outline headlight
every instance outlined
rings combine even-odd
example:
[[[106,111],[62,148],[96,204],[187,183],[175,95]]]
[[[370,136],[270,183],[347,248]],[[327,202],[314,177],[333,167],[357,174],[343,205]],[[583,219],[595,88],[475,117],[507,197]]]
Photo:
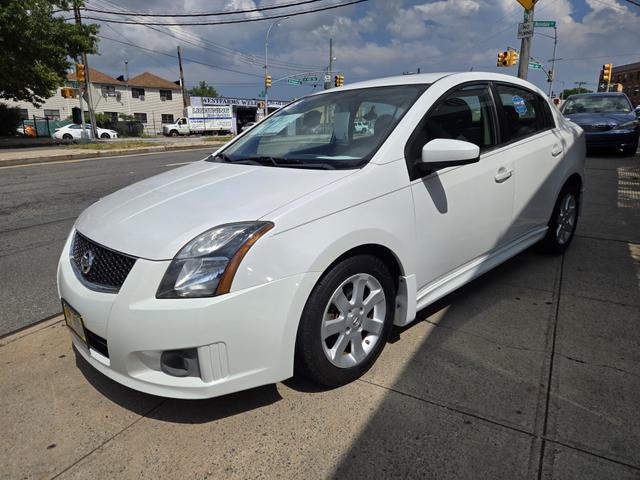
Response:
[[[618,125],[613,128],[617,130],[620,129],[632,129],[637,127],[639,123],[640,122],[636,119]]]
[[[257,240],[274,226],[272,222],[242,222],[219,226],[207,231],[196,237],[184,246],[173,259],[164,276],[157,291],[156,298],[181,298],[210,297],[229,292],[233,278],[242,259],[250,248]]]

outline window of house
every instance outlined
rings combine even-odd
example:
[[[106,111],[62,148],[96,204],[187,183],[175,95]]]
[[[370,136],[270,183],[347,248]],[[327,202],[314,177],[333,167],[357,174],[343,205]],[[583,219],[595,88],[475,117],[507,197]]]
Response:
[[[498,84],[496,87],[502,104],[501,108],[503,113],[502,138],[503,143],[505,143],[519,139],[535,133],[549,127],[547,126],[541,106],[542,99],[537,94],[521,88],[509,85]]]
[[[60,111],[57,109],[45,109],[44,111],[44,115],[47,119],[52,120],[60,120]]]
[[[29,118],[28,113],[28,109],[18,109],[19,117],[20,115],[20,120],[25,120]]]
[[[162,123],[166,123],[173,124],[174,122],[174,118],[173,114],[162,114],[161,117],[161,121]]]
[[[131,91],[132,98],[140,98],[141,96],[144,97],[145,95],[145,89],[143,88],[132,88]]]
[[[134,113],[134,117],[137,122],[146,123],[147,123],[147,114],[145,113]]]
[[[104,115],[108,116],[110,121],[113,122],[117,122],[118,120],[118,113],[116,112],[104,112]]]
[[[116,94],[115,86],[102,86],[101,89],[102,96],[106,97],[107,96],[115,96]]]
[[[172,91],[170,90],[160,90],[160,96],[161,100],[172,100]]]

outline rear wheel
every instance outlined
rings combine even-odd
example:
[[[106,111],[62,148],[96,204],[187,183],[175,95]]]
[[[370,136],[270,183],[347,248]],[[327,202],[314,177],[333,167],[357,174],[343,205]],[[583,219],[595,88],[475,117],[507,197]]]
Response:
[[[393,278],[387,266],[379,258],[369,255],[356,255],[336,264],[318,283],[310,295],[302,315],[296,343],[296,366],[298,371],[319,383],[329,386],[340,386],[359,378],[371,367],[382,350],[393,318],[395,299],[395,286]]]
[[[566,185],[560,193],[557,200],[550,220],[548,224],[549,228],[546,235],[540,243],[540,249],[546,253],[558,255],[564,253],[571,242],[577,226],[579,206],[579,189],[574,185]]]

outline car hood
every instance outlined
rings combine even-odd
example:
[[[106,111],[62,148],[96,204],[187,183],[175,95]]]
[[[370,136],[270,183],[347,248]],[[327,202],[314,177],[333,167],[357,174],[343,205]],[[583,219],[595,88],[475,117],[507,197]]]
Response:
[[[592,126],[590,125],[609,124],[618,124],[634,120],[637,116],[633,113],[610,113],[581,113],[564,115],[573,122],[581,126],[585,125]]]
[[[353,173],[358,170],[323,170],[226,164],[201,161],[138,182],[103,198],[83,212],[76,223],[76,229],[92,240],[108,248],[134,256],[154,260],[170,260],[189,241],[206,230],[222,224],[260,219],[274,210],[307,194]]]

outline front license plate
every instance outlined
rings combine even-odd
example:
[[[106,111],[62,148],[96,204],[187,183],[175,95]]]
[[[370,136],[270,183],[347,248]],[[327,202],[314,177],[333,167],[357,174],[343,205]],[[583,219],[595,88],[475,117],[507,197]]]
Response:
[[[62,300],[62,306],[66,325],[86,344],[86,338],[84,325],[82,317],[78,312],[74,309],[64,300]]]

